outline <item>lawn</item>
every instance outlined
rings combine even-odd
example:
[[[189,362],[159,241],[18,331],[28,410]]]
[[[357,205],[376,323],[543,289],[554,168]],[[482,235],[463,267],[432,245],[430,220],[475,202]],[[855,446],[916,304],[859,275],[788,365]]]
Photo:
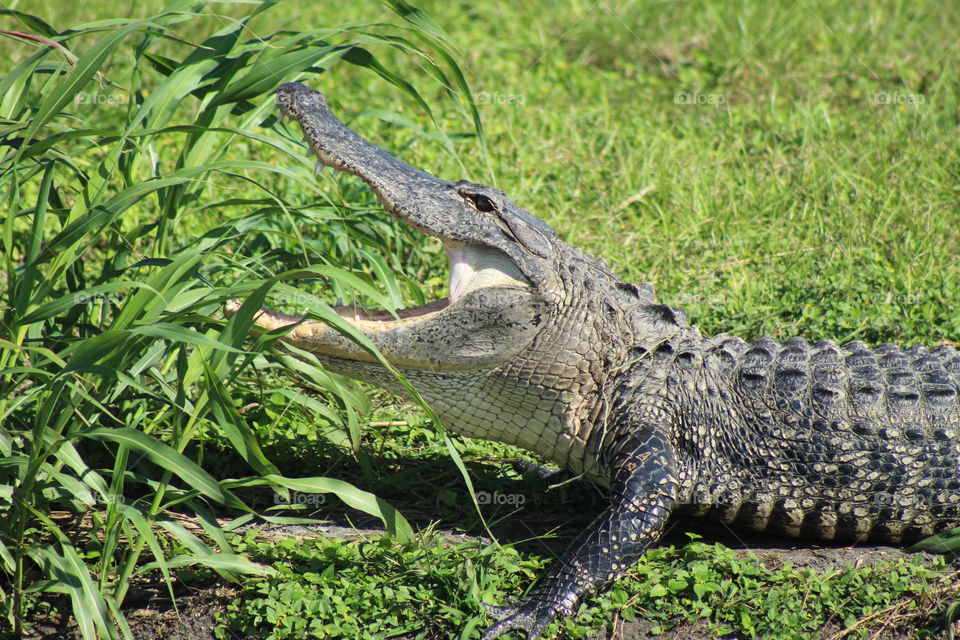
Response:
[[[628,281],[653,283],[662,302],[684,309],[703,333],[935,345],[960,343],[959,5],[949,3],[808,1],[734,2],[417,3],[422,13],[378,3],[119,3],[33,1],[3,13],[0,188],[7,210],[0,237],[0,633],[61,636],[67,628],[88,638],[145,634],[147,611],[160,612],[168,637],[476,638],[489,623],[480,607],[519,595],[601,505],[604,496],[583,482],[552,489],[515,473],[511,462],[530,455],[511,447],[446,435],[425,410],[322,370],[221,315],[225,299],[255,297],[293,313],[345,300],[373,306],[412,304],[445,294],[447,271],[441,247],[393,221],[358,180],[326,171],[315,176],[296,127],[275,121],[271,93],[280,82],[298,79],[324,92],[348,125],[411,164],[441,177],[491,183],[556,229],[564,240],[604,259]],[[569,638],[607,632],[770,638],[940,637],[958,579],[943,559],[870,548],[838,549],[727,533],[696,522],[683,522],[622,581],[562,626]],[[202,633],[177,622],[173,607],[209,621]]]

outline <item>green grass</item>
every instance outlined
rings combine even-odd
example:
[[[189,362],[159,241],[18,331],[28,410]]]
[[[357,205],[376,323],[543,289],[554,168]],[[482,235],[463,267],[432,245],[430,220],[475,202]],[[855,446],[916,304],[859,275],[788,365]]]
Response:
[[[496,550],[487,544],[445,542],[428,531],[416,541],[400,546],[382,538],[358,542],[336,542],[324,539],[261,542],[252,530],[237,546],[259,561],[272,564],[277,574],[248,581],[239,597],[219,617],[218,638],[253,637],[271,640],[342,637],[361,638],[391,637],[472,638],[484,626],[477,600],[493,604],[530,585],[534,576],[542,571],[545,563],[509,547]],[[814,639],[825,624],[851,628],[866,614],[889,612],[890,604],[931,592],[943,576],[944,562],[925,567],[921,558],[908,563],[879,562],[862,569],[847,568],[820,573],[786,564],[768,568],[753,554],[740,554],[723,546],[694,541],[679,549],[669,545],[649,552],[620,583],[594,605],[582,607],[579,618],[553,624],[551,638],[561,628],[568,638],[585,638],[604,627],[615,614],[628,621],[643,617],[655,622],[651,630],[655,635],[670,629],[678,620],[701,621],[706,632],[783,640]],[[866,637],[867,629],[854,631],[850,637]],[[920,608],[915,605],[900,613],[914,613]]]
[[[327,95],[348,124],[410,162],[443,177],[491,182],[556,228],[567,241],[605,258],[628,280],[654,283],[663,302],[685,308],[702,331],[910,344],[960,340],[960,213],[958,209],[958,7],[948,3],[870,2],[557,3],[548,9],[511,3],[422,3],[449,38],[415,29],[380,4],[285,2],[253,14],[254,5],[181,3],[198,15],[177,14],[108,42],[124,25],[79,25],[109,18],[141,19],[159,14],[162,4],[56,3],[45,0],[21,6],[53,27],[5,16],[0,28],[50,37],[69,51],[48,50],[17,35],[0,40],[5,75],[0,93],[0,186],[7,210],[0,241],[4,271],[0,328],[0,600],[6,624],[49,606],[76,612],[83,632],[111,635],[130,575],[161,576],[182,564],[205,564],[243,585],[247,605],[229,610],[224,623],[249,625],[280,589],[299,590],[305,602],[340,578],[349,611],[389,612],[393,574],[423,606],[426,637],[480,632],[478,600],[495,601],[526,586],[547,556],[534,550],[416,541],[403,544],[318,542],[301,551],[227,536],[211,515],[237,518],[273,507],[273,492],[303,489],[296,476],[342,479],[395,505],[417,525],[442,515],[441,527],[484,532],[441,434],[419,412],[249,340],[242,318],[225,325],[218,309],[228,296],[267,295],[261,287],[277,274],[313,265],[330,277],[299,277],[296,289],[272,288],[269,303],[293,311],[347,298],[374,305],[415,303],[442,293],[446,274],[440,248],[390,220],[359,181],[326,172],[315,179],[296,132],[270,118],[271,89],[299,74]],[[460,451],[479,491],[528,496],[523,508],[485,506],[487,520],[507,522],[550,511],[585,517],[600,499],[526,485],[498,461],[525,455],[502,445],[460,441]],[[764,638],[776,600],[798,590],[789,571],[771,576],[749,559],[730,560],[722,548],[667,550],[672,574],[701,562],[711,576],[755,575],[757,584],[730,583],[752,614],[729,621],[708,601],[711,624]],[[661,622],[703,610],[683,587],[653,599],[648,571],[664,558],[655,554],[567,631],[603,626],[620,609]],[[847,591],[824,592],[828,585],[858,585],[890,601],[933,578],[907,565],[893,571],[850,570],[790,604],[799,616],[788,629],[811,633],[827,604],[845,602]],[[332,553],[341,576],[304,579],[288,569]],[[465,88],[455,82],[458,67],[473,90],[485,136],[478,136]],[[186,513],[207,527],[199,537],[177,528],[172,513]],[[878,601],[854,601],[840,618],[867,616]],[[343,50],[333,46],[359,42],[383,67]],[[317,513],[342,514],[343,503],[332,497]],[[362,428],[371,419],[408,423],[388,428]],[[460,573],[469,562],[481,569],[466,582]],[[269,571],[270,577],[245,580],[241,571]],[[370,559],[355,561],[363,544],[372,545]],[[361,494],[336,484],[348,503]]]

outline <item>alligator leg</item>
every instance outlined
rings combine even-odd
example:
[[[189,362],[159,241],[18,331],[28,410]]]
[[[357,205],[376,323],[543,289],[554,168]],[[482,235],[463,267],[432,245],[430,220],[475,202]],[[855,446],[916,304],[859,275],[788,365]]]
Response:
[[[677,488],[677,473],[673,451],[662,435],[653,430],[634,431],[618,448],[620,453],[613,459],[613,475],[611,485],[611,503],[576,539],[560,562],[528,595],[526,599],[512,606],[488,607],[488,614],[500,620],[483,634],[482,640],[492,640],[513,629],[526,630],[528,639],[536,639],[555,618],[572,615],[580,601],[625,573],[659,537],[669,517]]]

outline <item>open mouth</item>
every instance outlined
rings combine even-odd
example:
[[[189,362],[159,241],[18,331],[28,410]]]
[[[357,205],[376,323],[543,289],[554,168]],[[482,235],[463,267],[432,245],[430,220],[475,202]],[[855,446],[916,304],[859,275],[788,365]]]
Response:
[[[287,83],[278,88],[276,100],[282,114],[298,122],[318,164],[360,177],[372,189],[386,212],[442,243],[449,261],[449,295],[423,305],[395,310],[365,310],[352,306],[333,307],[333,312],[365,336],[365,341],[332,318],[329,323],[263,309],[252,312],[254,324],[269,331],[284,329],[283,341],[322,356],[341,370],[356,373],[358,360],[378,364],[380,355],[398,367],[426,370],[463,370],[494,366],[525,349],[539,330],[539,301],[533,285],[512,255],[514,228],[494,214],[494,203],[486,195],[465,191],[464,181],[450,183],[399,161],[346,127],[331,112],[322,94],[302,85]],[[243,304],[232,300],[225,305],[228,316],[237,312]]]
[[[525,304],[533,288],[509,258],[497,249],[444,240],[450,266],[449,296],[422,305],[395,310],[364,310],[350,306],[336,306],[331,309],[367,337],[390,362],[399,367],[433,370],[462,370],[495,365],[503,361],[523,347],[529,339],[511,340],[504,328],[519,327],[520,334],[534,331],[537,323],[532,321]],[[327,323],[262,308],[253,315],[254,323],[266,331],[288,329],[282,340],[302,349],[340,361],[377,363],[377,359],[368,350]],[[226,302],[225,312],[230,317],[241,309],[242,303],[236,299]]]
[[[448,296],[422,305],[398,309],[393,312],[386,310],[365,310],[351,306],[337,306],[332,308],[339,315],[365,331],[388,331],[396,328],[398,317],[400,321],[411,321],[442,312],[470,293],[486,287],[499,288],[528,289],[529,283],[509,258],[501,252],[493,248],[463,244],[450,241],[444,241],[450,272],[449,279]]]

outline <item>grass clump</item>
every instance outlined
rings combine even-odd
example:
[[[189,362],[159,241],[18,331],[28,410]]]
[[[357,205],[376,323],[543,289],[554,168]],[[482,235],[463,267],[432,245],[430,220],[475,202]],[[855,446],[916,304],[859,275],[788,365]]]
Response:
[[[251,531],[241,546],[261,562],[269,562],[278,571],[272,579],[250,582],[220,617],[225,624],[217,630],[217,638],[231,638],[233,634],[266,639],[355,637],[359,638],[410,637],[426,638],[477,637],[482,629],[483,617],[477,610],[478,595],[492,591],[503,597],[533,577],[543,566],[542,561],[521,558],[516,552],[474,542],[450,543],[427,531],[414,542],[401,545],[387,538],[352,541],[316,539],[263,542],[255,540]]]
[[[934,562],[919,558],[895,561],[880,561],[861,567],[841,567],[820,571],[808,567],[796,568],[788,561],[777,566],[765,566],[754,553],[739,553],[723,546],[694,541],[679,549],[669,548],[653,550],[634,570],[612,600],[631,604],[632,610],[624,614],[632,617],[642,610],[645,617],[660,622],[658,629],[667,630],[678,621],[704,619],[716,634],[735,633],[746,637],[780,639],[798,638],[811,639],[822,637],[824,628],[852,628],[860,620],[903,600],[912,600],[912,609],[916,611],[946,573],[946,563],[939,559]],[[864,637],[874,631],[866,629],[854,633],[852,637]]]

